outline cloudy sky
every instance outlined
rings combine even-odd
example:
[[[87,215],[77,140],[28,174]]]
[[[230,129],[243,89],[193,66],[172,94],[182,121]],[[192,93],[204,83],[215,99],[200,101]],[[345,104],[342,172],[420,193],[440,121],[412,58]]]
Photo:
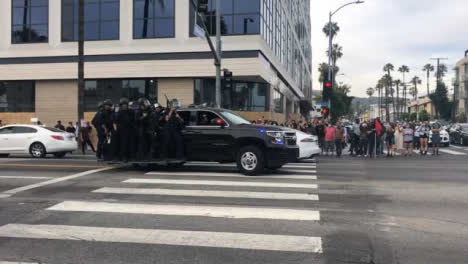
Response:
[[[343,82],[352,85],[352,96],[366,96],[365,92],[368,87],[374,87],[378,80],[383,74],[382,69],[384,64],[391,63],[397,68],[405,63],[411,70],[406,80],[416,75],[423,80],[422,86],[419,90],[422,95],[426,89],[426,76],[421,68],[427,63],[436,63],[430,61],[430,57],[446,57],[450,59],[444,62],[448,65],[449,73],[445,79],[448,83],[453,77],[453,67],[464,55],[464,51],[468,49],[468,0],[366,0],[365,4],[347,6],[334,16],[333,20],[339,23],[341,30],[335,42],[343,46],[344,57],[338,62],[341,72],[346,75],[337,77],[339,82]],[[328,48],[328,41],[321,29],[328,20],[328,12],[350,1],[346,0],[311,0],[311,7],[314,89],[321,89],[318,79],[318,63],[328,61],[325,53]],[[435,80],[431,74],[431,90]],[[401,73],[395,72],[394,75],[401,77]]]

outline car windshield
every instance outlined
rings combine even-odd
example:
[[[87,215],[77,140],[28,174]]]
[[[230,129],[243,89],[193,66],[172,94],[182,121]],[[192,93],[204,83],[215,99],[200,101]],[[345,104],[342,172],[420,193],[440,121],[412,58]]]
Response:
[[[48,127],[43,127],[43,128],[48,130],[52,132],[56,132],[58,133],[65,132],[59,129]]]
[[[236,125],[249,124],[251,123],[242,117],[231,112],[226,111],[222,111],[221,114],[233,124]]]

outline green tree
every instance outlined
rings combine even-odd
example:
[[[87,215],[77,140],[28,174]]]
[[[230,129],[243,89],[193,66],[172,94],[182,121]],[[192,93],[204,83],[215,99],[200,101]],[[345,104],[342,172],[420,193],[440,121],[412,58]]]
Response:
[[[418,90],[418,85],[422,83],[421,79],[417,76],[414,76],[411,81],[412,85],[413,83],[413,88],[411,93],[415,100],[416,98],[417,100]]]
[[[417,118],[418,114],[414,112],[410,114],[409,113],[407,121],[417,121]]]
[[[425,109],[419,112],[419,121],[429,121],[430,117],[428,112]]]
[[[336,22],[332,22],[332,31],[331,29],[332,34],[332,38],[336,37],[340,30],[340,28]],[[325,23],[327,24],[323,27],[323,33],[327,36],[325,37],[329,37],[329,23]]]
[[[437,72],[436,70],[435,76],[437,79],[439,81],[444,78],[446,74],[448,71],[448,69],[446,65],[442,63],[439,66],[439,68]]]
[[[403,66],[399,67],[398,71],[401,73],[402,73],[403,78],[402,79],[404,83],[405,81],[405,73],[409,73],[410,71],[409,67],[405,65],[401,65]]]
[[[388,64],[384,65],[383,70],[386,74],[385,76],[384,74],[385,92],[385,105],[386,117],[386,121],[389,122],[390,120],[389,100],[389,90],[392,86],[392,79],[391,72],[394,71],[394,65],[390,63],[386,63]]]
[[[355,97],[348,96],[348,94],[351,88],[351,86],[344,84],[345,85],[341,85],[337,86],[333,93],[331,100],[331,107],[330,114],[332,122],[336,122],[339,118],[347,115],[351,113],[352,111],[352,102],[354,98]]]
[[[343,48],[338,44],[334,44],[333,43],[331,56],[332,60],[332,64],[335,65],[338,59],[342,58],[343,54]],[[327,50],[326,55],[329,56],[329,50]]]
[[[429,96],[434,106],[436,119],[440,119],[438,118],[441,117],[445,119],[449,119],[451,115],[451,111],[452,111],[450,102],[448,100],[448,95],[447,97],[448,91],[446,85],[442,82],[438,82],[437,86],[436,91]]]
[[[406,112],[405,113],[401,113],[400,118],[400,120],[409,121],[410,117],[410,114]]]
[[[427,81],[427,96],[429,96],[430,92],[430,85],[429,83],[430,73],[434,71],[434,66],[430,65],[432,64],[427,64],[423,67],[423,71],[427,72],[426,73]]]

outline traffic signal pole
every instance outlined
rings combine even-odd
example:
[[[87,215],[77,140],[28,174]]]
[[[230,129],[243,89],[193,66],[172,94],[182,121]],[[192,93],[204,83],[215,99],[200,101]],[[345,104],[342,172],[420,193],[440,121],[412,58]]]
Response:
[[[329,89],[332,89],[333,87],[331,62],[332,58],[332,15],[333,15],[331,11],[329,14],[329,22],[328,26],[329,36],[328,63],[328,81],[332,82],[332,88]],[[331,110],[331,94],[328,99],[328,108],[330,112]]]
[[[220,0],[216,0],[216,31],[217,51],[216,49],[217,59],[215,64],[216,68],[216,104],[218,108],[221,108],[221,55],[222,50],[221,41],[221,25],[220,4]]]

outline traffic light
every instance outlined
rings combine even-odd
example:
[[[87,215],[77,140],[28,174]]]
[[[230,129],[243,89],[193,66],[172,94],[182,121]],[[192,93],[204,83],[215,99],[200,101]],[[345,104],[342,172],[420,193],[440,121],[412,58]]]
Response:
[[[208,10],[208,0],[198,0],[197,10],[199,13],[206,14]]]
[[[233,80],[232,81],[233,73],[227,69],[222,70],[224,71],[224,86],[226,89],[230,89],[232,88],[232,84]]]
[[[329,115],[329,111],[328,107],[324,106],[322,106],[322,108],[321,113],[323,118],[327,118]]]
[[[331,81],[329,80],[325,80],[323,84],[323,99],[326,101],[330,100],[332,96],[333,92],[333,86]]]

